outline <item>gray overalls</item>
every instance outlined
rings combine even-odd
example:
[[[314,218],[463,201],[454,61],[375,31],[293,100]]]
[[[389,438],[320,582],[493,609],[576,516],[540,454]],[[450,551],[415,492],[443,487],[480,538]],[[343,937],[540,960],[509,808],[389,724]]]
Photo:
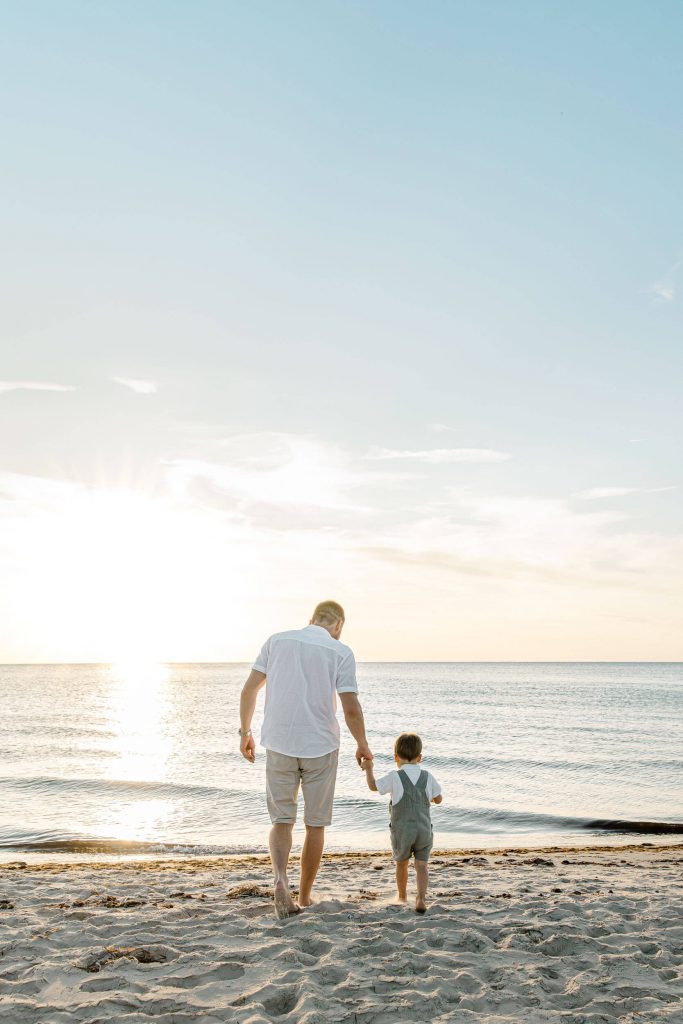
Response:
[[[424,769],[414,785],[404,770],[400,768],[398,772],[403,788],[403,796],[397,804],[390,804],[390,825],[393,857],[394,861],[406,861],[414,854],[416,860],[427,861],[433,844],[433,833],[430,812],[430,802],[426,793],[428,774]]]

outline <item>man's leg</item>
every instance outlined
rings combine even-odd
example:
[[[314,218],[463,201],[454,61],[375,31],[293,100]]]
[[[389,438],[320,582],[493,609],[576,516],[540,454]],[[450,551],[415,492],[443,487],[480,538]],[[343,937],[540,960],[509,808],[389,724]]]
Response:
[[[311,890],[319,868],[324,846],[325,830],[324,826],[312,826],[306,825],[306,833],[301,856],[300,885],[298,901],[300,907],[306,907],[311,905]]]
[[[276,913],[279,918],[285,918],[299,911],[291,896],[288,884],[287,871],[289,856],[291,850],[293,826],[292,824],[274,824],[271,829],[269,839],[269,845],[274,877],[274,897]]]
[[[396,861],[396,873],[397,895],[400,902],[407,902],[407,889],[409,860]]]
[[[299,768],[297,759],[268,750],[266,761],[266,779],[268,808],[272,824],[269,839],[269,845],[275,883],[274,888],[275,911],[278,918],[285,918],[299,912],[299,908],[294,902],[289,891],[287,872],[289,856],[291,850],[293,826],[296,818],[296,806],[299,783]]]
[[[325,827],[331,824],[338,758],[338,750],[316,758],[299,758],[301,769],[301,779],[304,801],[304,820],[306,827],[306,836],[301,857],[301,873],[299,903],[302,907],[311,905],[311,890],[317,874],[324,847]]]

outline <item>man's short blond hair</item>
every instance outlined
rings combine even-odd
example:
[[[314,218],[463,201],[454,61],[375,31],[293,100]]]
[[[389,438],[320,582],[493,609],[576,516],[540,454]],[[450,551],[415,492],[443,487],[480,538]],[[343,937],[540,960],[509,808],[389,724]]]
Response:
[[[344,610],[341,605],[334,601],[329,600],[319,603],[316,607],[312,616],[312,622],[325,627],[335,627],[339,621],[344,622],[345,618]]]

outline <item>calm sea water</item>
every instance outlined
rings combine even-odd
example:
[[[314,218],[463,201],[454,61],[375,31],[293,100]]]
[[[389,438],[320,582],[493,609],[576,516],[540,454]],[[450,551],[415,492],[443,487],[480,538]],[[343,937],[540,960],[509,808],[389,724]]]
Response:
[[[551,842],[631,841],[656,836],[683,839],[683,664],[372,663],[359,666],[359,682],[378,774],[391,767],[392,738],[401,730],[417,730],[424,739],[424,762],[443,784],[444,804],[432,810],[438,847],[521,845]],[[240,758],[237,747],[238,697],[248,666],[212,664],[120,669],[104,666],[0,666],[0,858],[121,851],[203,853],[263,850],[268,826],[264,796],[264,752],[252,767]],[[382,798],[369,792],[353,758],[354,743],[343,730],[334,824],[328,835],[330,849],[387,848],[387,808]]]

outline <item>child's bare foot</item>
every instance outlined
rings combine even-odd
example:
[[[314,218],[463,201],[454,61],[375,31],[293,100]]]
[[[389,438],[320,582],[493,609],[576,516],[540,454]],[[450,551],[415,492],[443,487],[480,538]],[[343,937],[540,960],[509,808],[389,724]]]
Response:
[[[425,900],[421,898],[417,898],[415,904],[415,909],[416,913],[421,914],[425,914],[427,909],[426,905]]]
[[[408,900],[407,901],[407,896],[403,896],[399,894],[397,894],[396,898],[396,902],[403,905],[407,904]]]

